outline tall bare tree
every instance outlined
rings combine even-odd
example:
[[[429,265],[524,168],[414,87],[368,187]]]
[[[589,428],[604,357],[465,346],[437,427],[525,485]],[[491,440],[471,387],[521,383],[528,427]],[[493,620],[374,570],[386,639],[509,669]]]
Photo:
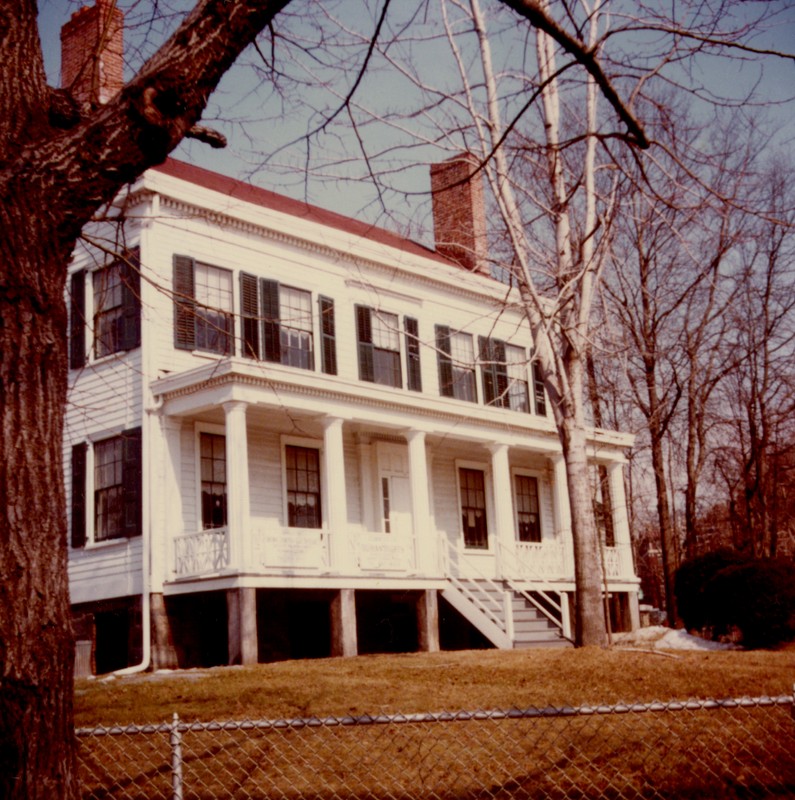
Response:
[[[245,48],[264,30],[258,52],[262,80],[286,103],[290,93],[281,87],[280,53],[290,39],[276,19],[289,0],[198,0],[116,97],[104,104],[79,105],[69,93],[46,85],[35,0],[0,0],[0,348],[0,599],[0,795],[7,797],[76,798],[72,725],[72,644],[69,632],[66,539],[61,444],[66,393],[66,311],[64,299],[66,264],[83,226],[129,182],[164,158],[188,134],[217,142],[217,137],[196,127],[217,84]],[[603,226],[596,200],[595,145],[605,131],[596,129],[596,96],[605,96],[621,122],[618,139],[646,146],[644,130],[598,60],[605,32],[586,6],[581,27],[568,3],[560,0],[553,7],[537,0],[505,0],[524,21],[527,36],[538,29],[537,72],[518,88],[518,104],[529,106],[540,88],[543,99],[546,145],[544,171],[558,252],[558,316],[551,316],[529,279],[523,285],[548,386],[554,402],[572,475],[584,461],[580,392],[588,310],[602,254],[594,236]],[[553,40],[567,56],[566,67],[581,65],[588,77],[581,152],[589,165],[581,174],[587,185],[578,230],[562,160],[565,142]],[[339,116],[354,119],[354,97],[391,3],[372,2],[373,35],[364,36],[355,68],[341,64],[347,80],[313,130],[319,131]],[[572,493],[584,566],[594,546],[589,497],[576,489]],[[292,0],[292,21],[310,23],[327,5]],[[492,153],[511,129],[490,112],[484,118]],[[495,159],[489,178],[500,201],[510,165]],[[603,642],[599,616],[580,623],[581,642]],[[715,27],[709,37],[698,40],[702,50],[725,44],[729,36]],[[334,52],[321,40],[305,61],[334,60]],[[593,606],[596,584],[583,577],[583,608]],[[671,21],[651,12],[650,27],[668,36]],[[521,221],[505,206],[513,236],[523,237]],[[526,259],[516,274],[531,278],[537,264]],[[393,30],[385,41],[399,42],[403,32]],[[292,43],[301,46],[301,34],[293,32]],[[164,4],[152,3],[153,14]]]
[[[733,366],[723,386],[727,441],[718,456],[718,469],[725,479],[735,544],[755,557],[771,557],[777,554],[779,536],[795,530],[789,498],[795,437],[792,415],[795,410],[795,285],[792,278],[795,261],[795,205],[789,183],[792,171],[786,162],[780,160],[760,177],[760,185],[755,194],[756,203],[767,213],[754,219],[738,252],[737,295],[730,312],[732,335],[724,342]]]

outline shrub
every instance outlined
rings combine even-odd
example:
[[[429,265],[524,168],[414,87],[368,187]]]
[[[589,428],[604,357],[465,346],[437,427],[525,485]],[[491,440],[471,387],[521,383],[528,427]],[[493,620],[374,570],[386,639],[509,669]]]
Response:
[[[711,619],[710,623],[720,632],[734,626],[740,630],[743,645],[748,648],[772,647],[792,638],[795,633],[795,566],[790,562],[779,559],[764,559],[728,566],[716,573],[704,588]]]
[[[721,571],[727,568],[749,562],[749,558],[729,549],[720,549],[696,557],[684,562],[677,571],[675,577],[675,593],[678,612],[687,630],[701,630],[706,627],[714,627],[712,603],[706,592],[706,588],[712,579]]]

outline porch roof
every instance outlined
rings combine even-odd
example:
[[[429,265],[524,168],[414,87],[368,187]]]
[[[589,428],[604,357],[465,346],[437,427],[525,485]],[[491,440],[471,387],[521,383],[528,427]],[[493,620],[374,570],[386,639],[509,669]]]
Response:
[[[283,408],[310,417],[334,416],[352,422],[375,426],[398,434],[412,430],[434,435],[454,436],[458,440],[516,446],[552,455],[562,453],[553,419],[480,405],[463,401],[346,380],[335,376],[314,374],[293,368],[236,357],[227,357],[178,373],[170,374],[153,381],[150,387],[155,397],[162,401],[163,413],[172,416],[189,416],[220,408],[225,402],[242,401],[258,407]],[[625,453],[634,443],[634,434],[591,428],[589,435],[592,459],[612,462],[625,460]]]

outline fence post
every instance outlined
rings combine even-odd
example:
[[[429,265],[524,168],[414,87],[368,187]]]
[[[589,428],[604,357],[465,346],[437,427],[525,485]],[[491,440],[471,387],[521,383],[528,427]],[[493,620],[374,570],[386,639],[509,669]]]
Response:
[[[179,718],[177,712],[174,711],[170,739],[172,754],[172,800],[183,800],[182,754],[181,741],[181,733],[179,729]]]

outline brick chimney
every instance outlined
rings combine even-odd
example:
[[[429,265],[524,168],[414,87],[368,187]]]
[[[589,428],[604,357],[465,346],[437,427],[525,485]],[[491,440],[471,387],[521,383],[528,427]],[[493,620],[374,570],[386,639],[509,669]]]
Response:
[[[124,53],[123,36],[124,16],[122,11],[117,8],[115,0],[96,0],[95,5],[90,7],[85,6],[75,12],[61,30],[61,86],[71,90],[73,96],[81,106],[93,106],[106,103],[123,88],[123,59]]]
[[[467,270],[489,275],[484,194],[482,175],[474,175],[479,163],[474,155],[465,152],[445,161],[430,166],[433,215],[436,249],[440,254],[457,262]]]

